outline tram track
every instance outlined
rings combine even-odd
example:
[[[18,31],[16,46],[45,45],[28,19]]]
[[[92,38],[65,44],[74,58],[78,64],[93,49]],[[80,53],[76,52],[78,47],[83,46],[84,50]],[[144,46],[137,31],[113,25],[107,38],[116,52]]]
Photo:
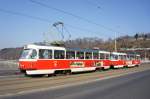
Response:
[[[71,75],[67,76],[62,76],[58,77],[60,76],[48,78],[43,77],[39,78],[17,78],[13,79],[12,77],[12,79],[0,80],[0,85],[7,85],[11,84],[26,83],[35,82],[40,81],[44,81],[42,82],[47,81],[54,80],[52,81],[56,80],[60,80],[66,78],[64,79],[76,78],[80,77],[84,77],[88,76],[89,77],[94,75],[94,76],[98,74],[103,74],[101,75],[106,74],[108,74],[114,72],[119,72],[120,73],[126,71],[124,70],[121,69],[117,70],[113,70],[98,72],[96,72],[84,74]],[[133,70],[136,68],[129,68],[130,70],[133,69]]]
[[[84,73],[79,74],[81,73],[77,74],[76,74],[65,76],[67,75],[58,76],[54,77],[56,76],[50,77],[49,78],[45,76],[46,77],[37,77],[39,78],[35,77],[25,77],[25,76],[21,78],[20,77],[18,78],[19,77],[13,78],[11,78],[7,79],[9,78],[3,79],[0,80],[0,85],[3,85],[4,83],[2,82],[5,82],[5,86],[6,84],[10,84],[11,83],[12,84],[17,82],[18,83],[24,82],[25,83],[29,82],[44,81],[54,80],[58,80],[66,78],[71,78],[71,77],[75,78],[81,76],[88,76],[92,74],[97,74],[101,73],[102,74],[108,72],[108,73],[113,71],[117,71],[115,70],[111,70],[107,71],[98,72],[86,73],[82,74]],[[17,81],[18,80],[20,81]]]
[[[102,79],[106,77],[109,77],[118,75],[120,76],[133,73],[142,71],[150,69],[150,68],[149,64],[139,66],[138,68],[136,67],[132,68],[124,69],[111,70],[102,72],[95,72],[83,74],[72,75],[66,76],[62,76],[46,78],[47,77],[35,78],[14,78],[0,79],[0,87],[1,85],[0,91],[0,95],[8,94],[11,93],[13,94],[18,93],[23,91],[27,91],[35,89],[35,90],[38,89],[38,90],[42,88],[48,88],[52,87],[57,86],[68,84],[74,83],[87,81],[90,80],[98,79]]]
[[[51,77],[47,78],[49,77],[37,77],[39,78],[33,77],[27,77],[23,76],[25,77],[22,76],[22,78],[18,77],[20,78],[16,77],[18,78],[11,78],[7,79],[9,78],[3,79],[1,79],[0,82],[0,86],[5,85],[13,84],[26,83],[34,82],[41,81],[45,81],[56,80],[60,80],[66,78],[64,79],[77,78],[83,76],[84,77],[89,76],[87,77],[99,74],[103,74],[102,75],[107,73],[108,74],[113,72],[117,72],[118,70],[110,70],[108,71],[104,71],[98,72],[100,71],[90,73],[86,73],[70,75],[66,76],[66,75],[59,76],[53,77],[55,76]],[[122,70],[123,69],[119,69],[119,72]],[[133,69],[135,68],[131,68],[129,69]],[[124,68],[123,72],[125,70]]]
[[[73,75],[65,76],[61,76],[46,78],[48,77],[34,78],[22,77],[21,79],[20,77],[18,78],[19,77],[16,78],[2,79],[0,81],[1,82],[0,85],[4,84],[3,82],[5,82],[5,85],[12,83],[10,84],[12,84],[16,82],[18,83],[25,82],[26,83],[27,82],[31,82],[36,81],[34,82],[39,81],[43,81],[56,80],[60,80],[61,79],[73,77],[73,78],[81,76],[90,76],[91,74],[95,75],[96,74],[102,74],[114,72],[118,71],[118,70],[111,70],[107,71],[97,72],[82,74]],[[122,70],[120,69],[119,69],[119,72]],[[132,68],[130,69],[134,69],[136,68]]]

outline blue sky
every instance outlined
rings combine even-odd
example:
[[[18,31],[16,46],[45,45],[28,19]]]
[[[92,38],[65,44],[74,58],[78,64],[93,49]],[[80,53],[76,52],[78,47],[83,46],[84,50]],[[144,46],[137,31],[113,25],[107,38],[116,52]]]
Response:
[[[115,33],[116,31],[117,36],[128,35],[133,35],[138,32],[150,32],[150,0],[34,0],[42,3],[54,8],[60,9],[67,12],[71,13],[84,19],[80,19],[72,16],[55,10],[50,8],[33,3],[31,0],[0,0],[0,35],[1,33],[0,40],[0,48],[11,47],[16,47],[35,42],[39,42],[44,40],[45,38],[43,35],[44,33],[47,37],[46,38],[51,41],[61,39],[61,36],[56,29],[57,28],[52,27],[52,24],[59,21],[63,22],[65,27],[69,31],[71,35],[71,39],[87,37],[97,37],[105,39],[114,38]],[[68,33],[64,32],[65,39],[69,38],[68,37]],[[42,20],[36,18],[41,18],[45,20]],[[84,21],[86,20],[91,22]]]

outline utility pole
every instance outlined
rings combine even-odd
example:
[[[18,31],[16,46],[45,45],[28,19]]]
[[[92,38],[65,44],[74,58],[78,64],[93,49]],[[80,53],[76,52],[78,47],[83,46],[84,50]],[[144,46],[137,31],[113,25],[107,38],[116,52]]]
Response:
[[[147,60],[147,56],[146,49],[145,50],[145,62]]]
[[[117,39],[116,35],[116,31],[115,33],[115,52],[117,52],[117,44],[116,37]]]

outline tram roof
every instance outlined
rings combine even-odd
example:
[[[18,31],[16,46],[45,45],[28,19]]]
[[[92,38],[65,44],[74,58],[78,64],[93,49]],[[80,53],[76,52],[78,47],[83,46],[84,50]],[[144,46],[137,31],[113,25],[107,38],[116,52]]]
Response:
[[[31,44],[27,44],[29,45],[25,45],[24,48],[26,49],[30,48],[35,49],[52,49],[61,50],[65,50],[65,48],[63,47],[59,47],[51,46],[39,45]]]
[[[87,52],[98,52],[100,50],[94,49],[87,49],[75,48],[66,48],[66,50],[76,51]]]
[[[100,53],[110,54],[111,53],[107,51],[99,50],[99,54]]]
[[[119,55],[128,55],[126,53],[114,52],[110,53],[112,54]]]
[[[33,44],[29,44],[27,45],[26,46],[25,44],[24,49],[32,48],[30,49],[50,49],[63,50],[68,50],[77,51],[90,52],[97,52],[100,50],[94,49],[88,49],[74,48],[70,48],[60,47],[52,46],[38,45]]]

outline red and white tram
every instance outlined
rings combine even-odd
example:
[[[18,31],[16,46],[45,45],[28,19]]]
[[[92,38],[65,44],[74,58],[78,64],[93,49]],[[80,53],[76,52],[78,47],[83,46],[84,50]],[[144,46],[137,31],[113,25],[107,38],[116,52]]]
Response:
[[[139,66],[140,64],[140,55],[134,54],[128,54],[126,59],[126,63],[128,67]]]
[[[127,59],[128,55],[124,53],[111,52],[96,50],[89,49],[69,48],[60,47],[50,46],[44,46],[36,45],[30,44],[32,45],[28,45],[24,46],[24,49],[21,56],[19,60],[19,69],[23,72],[24,72],[28,75],[47,74],[68,73],[79,72],[90,71],[94,71],[98,69],[108,69],[112,67],[116,68],[133,65],[139,65],[140,63],[139,58],[137,58],[133,60],[130,59],[134,59],[129,57],[130,61],[128,60]]]
[[[110,52],[106,51],[99,51],[99,57],[98,61],[101,63],[99,67],[101,69],[109,69],[110,67]],[[97,65],[97,67],[98,67],[98,66]]]
[[[126,66],[127,66],[126,63],[126,58],[127,54],[126,53],[112,52],[111,55],[110,59],[111,63],[110,61],[110,66],[113,68],[122,68]]]

